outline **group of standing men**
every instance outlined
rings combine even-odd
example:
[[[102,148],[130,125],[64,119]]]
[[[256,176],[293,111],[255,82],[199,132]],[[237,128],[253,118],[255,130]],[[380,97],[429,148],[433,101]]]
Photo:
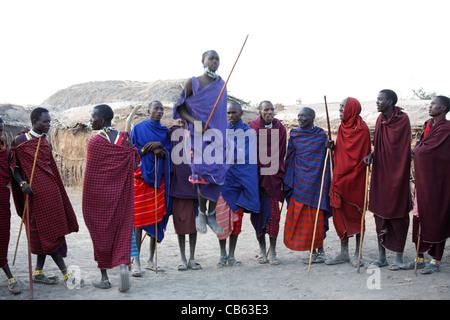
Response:
[[[92,129],[100,131],[88,143],[83,196],[83,215],[92,239],[95,259],[101,272],[101,279],[92,283],[99,288],[111,288],[106,270],[120,266],[120,291],[127,291],[130,287],[128,266],[133,258],[132,276],[142,276],[139,257],[143,229],[150,238],[150,257],[145,267],[158,272],[156,244],[163,240],[168,218],[172,215],[181,255],[179,270],[202,268],[195,260],[196,232],[205,233],[208,225],[217,235],[220,247],[219,266],[238,265],[234,253],[244,214],[248,212],[260,246],[259,263],[280,264],[276,252],[282,206],[286,200],[287,211],[283,243],[292,250],[311,252],[309,262],[335,264],[351,261],[348,248],[349,237],[356,236],[356,247],[353,265],[357,266],[360,242],[363,238],[364,220],[361,219],[365,202],[368,167],[372,165],[368,209],[374,214],[379,246],[379,258],[370,264],[380,267],[388,265],[385,249],[397,252],[396,260],[388,267],[392,270],[409,269],[418,265],[424,274],[438,271],[446,240],[450,235],[449,164],[450,122],[444,118],[450,109],[450,99],[441,95],[433,99],[421,138],[414,148],[415,192],[410,191],[411,133],[408,115],[396,106],[397,96],[392,90],[381,90],[376,99],[380,115],[377,119],[372,152],[369,128],[360,116],[361,106],[357,99],[347,97],[340,105],[340,124],[335,142],[322,129],[314,125],[315,111],[309,108],[302,108],[298,114],[298,126],[290,132],[289,141],[285,126],[276,118],[273,103],[264,100],[259,106],[259,117],[246,124],[241,119],[243,111],[238,103],[227,104],[225,84],[217,73],[220,61],[217,51],[206,51],[202,57],[205,74],[188,80],[174,108],[174,119],[179,119],[179,125],[168,128],[160,123],[165,109],[160,101],[154,101],[148,106],[149,119],[135,125],[130,133],[117,130],[110,124],[115,114],[108,105],[95,106],[91,116]],[[21,133],[14,140],[9,151],[3,141],[0,148],[0,210],[0,265],[8,276],[10,293],[18,293],[20,289],[8,266],[7,255],[9,239],[10,216],[8,183],[10,182],[18,214],[26,217],[24,221],[30,241],[30,251],[38,256],[33,281],[50,284],[57,283],[57,279],[46,277],[42,271],[46,255],[51,255],[67,281],[74,281],[63,260],[67,252],[64,235],[78,231],[78,224],[57,169],[46,137],[51,119],[48,110],[39,107],[31,113],[32,129]],[[331,259],[326,260],[323,245],[331,215],[341,243],[341,253]],[[417,262],[403,263],[403,255],[409,224],[409,213],[413,207],[414,197],[413,239],[419,251]],[[427,266],[423,259],[426,251],[434,258]],[[189,259],[185,254],[186,236],[189,235]],[[255,150],[257,155],[256,161],[251,161]],[[269,238],[269,250],[266,246],[266,234]],[[4,125],[0,120],[0,134]],[[226,248],[227,238],[229,242],[228,254]]]

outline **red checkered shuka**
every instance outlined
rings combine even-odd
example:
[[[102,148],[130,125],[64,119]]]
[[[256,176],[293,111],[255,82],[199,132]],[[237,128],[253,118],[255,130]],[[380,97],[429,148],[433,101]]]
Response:
[[[298,202],[291,198],[286,218],[284,234],[284,244],[290,249],[296,251],[307,251],[311,250],[315,220],[317,209]],[[313,249],[322,248],[325,234],[324,219],[325,211],[319,210],[315,239]]]
[[[99,268],[109,269],[123,264],[128,265],[130,261],[131,247],[134,219],[134,189],[133,180],[134,166],[140,159],[136,148],[128,147],[128,133],[121,132],[121,142],[113,144],[99,134],[90,139],[88,144],[86,166],[83,189],[83,214],[86,225],[90,233],[94,250],[94,258],[97,262]]]
[[[10,191],[8,187],[10,180],[11,176],[11,172],[9,168],[8,155],[8,151],[6,148],[2,149],[0,145],[0,268],[4,267],[7,263],[8,249],[10,237],[10,220],[11,216],[10,207]],[[5,140],[0,139],[0,144]]]
[[[33,194],[29,197],[30,223],[26,230],[31,233],[31,252],[35,254],[48,254],[57,250],[59,246],[63,243],[66,235],[78,231],[78,226],[77,219],[61,179],[60,175],[53,157],[50,145],[44,135],[41,140],[34,173],[32,183]],[[31,174],[39,138],[35,138],[21,143],[16,147],[13,142],[10,153],[10,168],[14,169],[18,165],[23,179],[30,182]],[[25,197],[15,179],[11,179],[11,184],[14,201],[18,215],[22,217],[25,201]]]

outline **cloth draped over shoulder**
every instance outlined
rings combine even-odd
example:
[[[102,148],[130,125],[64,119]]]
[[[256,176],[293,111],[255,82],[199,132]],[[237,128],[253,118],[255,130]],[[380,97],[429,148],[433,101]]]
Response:
[[[257,139],[257,144],[258,160],[257,158],[258,168],[259,186],[271,197],[281,202],[284,201],[283,181],[285,174],[285,165],[286,147],[287,135],[285,126],[278,119],[274,118],[272,124],[272,128],[266,128],[260,115],[257,119],[249,122],[249,126],[256,131]],[[263,168],[268,168],[273,165],[278,165],[278,169],[276,173],[267,175],[261,174]],[[261,163],[261,155],[268,157],[273,157],[279,163]],[[267,144],[260,143],[261,135],[267,135]],[[272,147],[278,148],[278,157],[272,154]],[[272,141],[278,134],[278,141]]]
[[[438,243],[446,240],[450,235],[450,160],[450,121],[444,119],[440,121],[435,125],[431,125],[433,118],[424,123],[423,129],[429,128],[428,134],[422,135],[414,150],[414,164],[417,202],[420,224],[422,228],[421,241],[432,243]]]
[[[10,190],[8,186],[10,182],[11,178],[11,171],[9,168],[8,151],[5,140],[0,137],[0,268],[3,268],[8,262],[8,249],[10,238],[10,221],[11,217],[10,204]]]
[[[241,120],[233,126],[228,125],[227,136],[227,150],[232,150],[228,159],[227,157],[227,162],[232,164],[226,173],[225,184],[222,190],[222,196],[232,210],[236,213],[241,207],[246,212],[259,212],[260,208],[257,164],[255,160],[252,164],[250,157],[250,153],[256,154],[256,148],[252,149],[256,144],[256,136],[254,131],[246,124]]]
[[[411,151],[411,134],[409,116],[398,107],[394,107],[394,111],[390,119],[386,119],[383,114],[380,114],[376,122],[375,129],[373,155],[372,172],[370,185],[368,210],[372,212],[376,215],[384,219],[401,219],[407,216],[412,209],[412,200],[410,192],[410,173]]]
[[[171,147],[170,138],[168,134],[168,128],[157,121],[147,119],[134,126],[130,134],[133,143],[139,151],[141,153],[142,148],[150,141],[157,141],[161,142],[167,153],[167,157],[163,158],[157,158],[157,188],[160,187],[161,178],[163,175],[168,187],[170,179],[170,155]],[[155,177],[155,161],[153,152],[141,156],[141,162],[140,169],[144,179],[147,184],[154,187]]]
[[[330,203],[333,208],[333,221],[337,232],[341,239],[360,233],[361,215],[363,210],[365,193],[366,179],[366,166],[363,160],[371,151],[371,141],[369,128],[360,116],[361,108],[359,101],[350,97],[347,100],[344,110],[343,118],[337,132],[336,145],[334,151],[334,158],[333,175],[330,190]]]
[[[207,128],[209,129],[204,133],[214,133],[214,138],[210,138],[204,135],[195,134],[193,125],[186,122],[186,127],[190,133],[192,152],[193,150],[193,158],[190,164],[192,172],[212,184],[223,186],[227,168],[225,151],[227,120],[227,92],[225,88]],[[220,94],[225,83],[219,75],[215,81],[206,88],[202,88],[197,78],[192,76],[192,86],[193,94],[186,98],[184,90],[182,91],[178,100],[173,109],[173,118],[176,119],[182,118],[178,112],[178,107],[184,104],[189,114],[197,120],[202,122],[202,129],[203,129],[212,111],[216,101]],[[205,157],[213,157],[218,160],[210,164],[205,161]],[[221,150],[223,151],[222,156],[215,153]],[[212,131],[207,131],[212,128]]]
[[[330,190],[330,198],[333,207],[340,207],[341,201],[345,201],[361,209],[361,214],[364,203],[365,181],[366,166],[363,161],[364,157],[371,153],[370,131],[367,125],[360,116],[361,106],[357,100],[349,97],[344,109],[344,115],[337,133],[336,144],[334,152],[334,164],[333,177]]]
[[[110,143],[105,137],[98,134],[89,140],[87,148],[86,168],[84,178],[82,207],[85,222],[92,238],[94,250],[94,256],[99,268],[110,269],[122,264],[128,265],[130,260],[134,220],[134,186],[133,181],[134,165],[141,163],[136,147],[129,147],[127,142],[131,140],[127,132],[120,132],[121,138],[121,144]]]
[[[21,143],[16,146],[13,140],[10,152],[10,169],[14,170],[15,166],[19,166],[21,175],[24,180],[30,182],[31,173],[38,143],[41,139],[37,156],[35,169],[32,184],[33,194],[29,197],[30,221],[30,225],[32,237],[31,252],[35,254],[49,254],[55,252],[65,241],[65,236],[73,232],[78,232],[79,228],[75,214],[65,189],[52,154],[50,145],[44,134],[42,138],[34,138],[30,140],[23,138]],[[15,179],[11,179],[11,185],[15,205],[18,215],[22,216],[24,210],[25,200],[25,196]],[[24,137],[25,132],[21,132],[19,137]]]
[[[160,122],[149,119],[135,125],[130,133],[133,143],[140,152],[149,141],[158,141],[162,143],[167,155],[165,158],[156,158],[156,189],[154,191],[155,183],[155,155],[151,152],[141,156],[141,164],[135,174],[135,178],[138,176],[144,179],[145,185],[135,179],[135,202],[136,200],[136,191],[143,195],[145,199],[141,200],[146,202],[141,204],[151,209],[148,212],[148,217],[151,218],[147,225],[137,226],[135,227],[141,227],[149,234],[155,238],[157,234],[157,240],[162,242],[169,217],[171,203],[169,195],[170,185],[170,167],[171,145],[167,127],[160,124]],[[157,222],[153,217],[155,191],[157,194],[157,205],[159,209],[157,215]],[[163,198],[164,206],[160,206]],[[135,205],[135,214],[136,212],[136,203]]]
[[[296,202],[308,205],[314,208],[318,207],[321,189],[324,164],[327,151],[325,144],[327,136],[324,130],[319,127],[316,126],[306,129],[298,127],[291,130],[286,159],[286,174],[284,180],[285,185],[289,188],[288,192]],[[329,160],[327,160],[320,205],[320,209],[325,211],[331,213],[329,194],[331,180],[330,171]]]

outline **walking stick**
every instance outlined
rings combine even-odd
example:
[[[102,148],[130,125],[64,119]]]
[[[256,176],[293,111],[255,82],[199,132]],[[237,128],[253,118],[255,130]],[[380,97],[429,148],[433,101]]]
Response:
[[[25,214],[27,214],[28,205],[29,201],[28,202],[28,198],[26,195],[26,199],[19,230],[19,232],[16,244],[15,252],[13,260],[13,266],[14,266],[16,258],[17,251],[20,237],[22,228],[24,222]],[[29,186],[31,187],[34,174],[35,167],[37,158],[38,152],[40,146],[41,138],[39,138],[37,147],[33,163],[32,170],[30,178]]]
[[[31,234],[30,236],[31,231],[28,227],[27,235],[28,249],[28,257],[29,271],[30,291],[30,299],[33,299],[33,287],[32,270],[31,251]],[[29,201],[29,196],[27,195],[25,196],[26,202],[26,208],[27,224],[29,227],[29,205],[27,205]]]
[[[327,119],[328,133],[329,140],[332,140],[332,137],[330,123],[329,117],[327,104],[326,95],[324,95],[324,99],[326,114]],[[333,155],[333,151],[330,151],[330,169],[331,175],[333,172],[333,159],[334,159]]]
[[[417,275],[417,269],[419,250],[420,243],[421,231],[421,226],[419,221],[418,237],[416,253],[416,257],[415,262],[414,273],[416,277]]]
[[[317,226],[318,216],[320,209],[320,205],[322,196],[323,186],[326,169],[327,162],[329,153],[330,153],[330,151],[327,147],[327,151],[324,163],[324,167],[322,176],[320,193],[319,198],[316,214],[315,219],[313,234],[313,236],[310,253],[309,263],[308,270],[308,274],[310,271],[311,263],[312,259],[312,255],[314,246],[316,231]]]
[[[203,131],[205,132],[211,119],[214,112],[220,100],[228,82],[236,64],[242,52],[247,40],[248,36],[249,35],[247,35],[241,49],[235,62],[225,83],[220,93],[210,114]]]
[[[363,212],[361,220],[361,224],[360,239],[358,257],[358,263],[357,272],[360,273],[360,266],[362,249],[363,237],[363,231],[365,218],[367,201],[368,186],[369,178],[369,166],[366,166],[366,181],[365,190],[364,201]]]
[[[157,158],[155,153],[154,157],[155,161],[155,179],[154,183],[155,193],[155,270],[156,274],[158,270],[157,259],[157,234],[158,236],[157,229],[158,225],[157,218]]]

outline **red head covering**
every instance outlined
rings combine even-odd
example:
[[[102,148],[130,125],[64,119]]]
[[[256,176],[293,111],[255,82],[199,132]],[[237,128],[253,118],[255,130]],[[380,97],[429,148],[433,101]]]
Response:
[[[345,105],[343,117],[340,128],[347,129],[362,129],[362,124],[363,120],[360,116],[361,109],[361,105],[357,99],[350,97],[348,97]]]
[[[330,194],[331,201],[333,207],[340,207],[340,199],[362,208],[363,204],[365,185],[365,165],[362,159],[371,152],[369,128],[359,115],[361,111],[361,106],[358,100],[353,98],[349,97],[345,105],[343,117],[341,124],[338,129],[334,157],[334,166],[333,179]]]

